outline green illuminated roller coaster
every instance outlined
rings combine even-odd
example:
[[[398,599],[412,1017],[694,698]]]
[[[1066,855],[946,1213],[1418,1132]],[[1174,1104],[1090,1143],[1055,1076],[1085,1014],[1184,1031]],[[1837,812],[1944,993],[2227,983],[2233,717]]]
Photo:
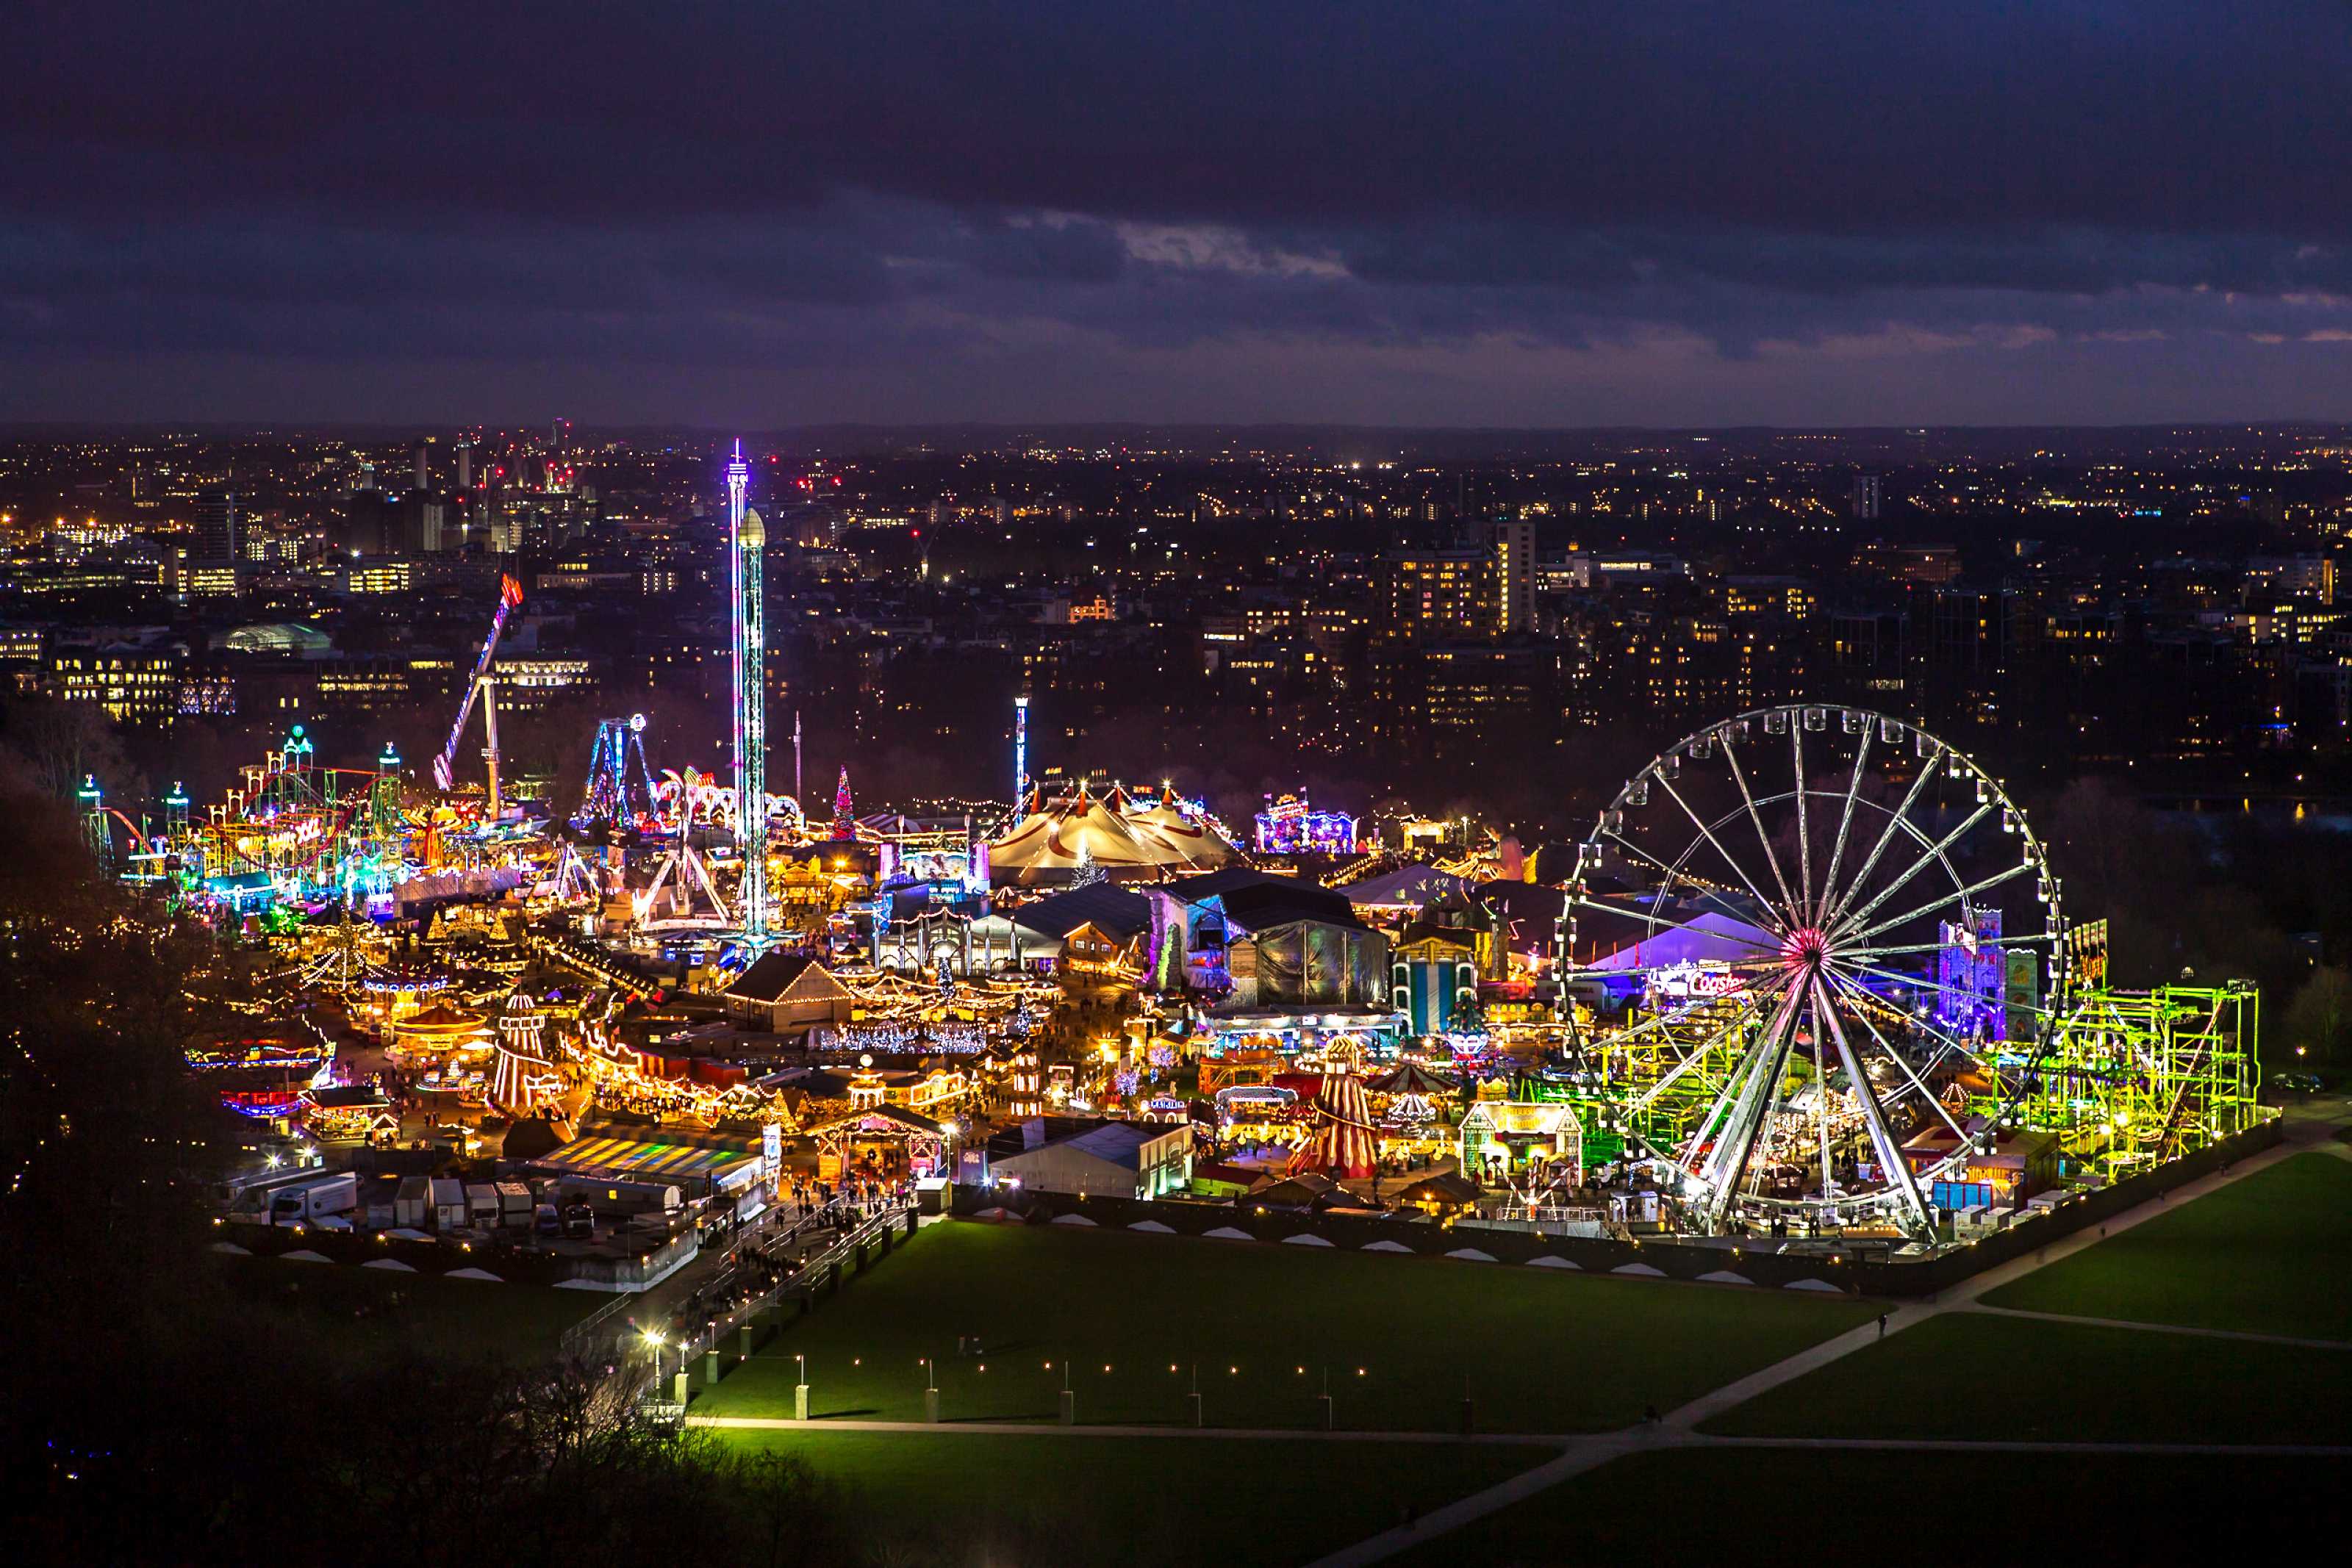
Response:
[[[2257,1107],[2259,997],[2252,984],[2239,980],[2218,988],[2168,986],[2143,991],[2079,989],[2032,1058],[2007,1052],[1994,1061],[1996,1090],[1969,1098],[1971,1113],[2000,1116],[2007,1124],[2060,1134],[2071,1159],[2098,1164],[2115,1176],[2184,1155],[2253,1125],[2261,1114]]]

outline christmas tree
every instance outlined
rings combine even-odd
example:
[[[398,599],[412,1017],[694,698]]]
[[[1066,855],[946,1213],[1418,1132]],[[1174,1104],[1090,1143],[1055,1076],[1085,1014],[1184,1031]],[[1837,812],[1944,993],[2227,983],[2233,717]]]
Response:
[[[834,801],[834,817],[836,823],[845,823],[853,817],[853,803],[848,774],[845,764],[841,768]]]
[[[1186,927],[1182,919],[1179,917],[1169,921],[1161,939],[1155,986],[1164,992],[1173,992],[1181,989],[1187,984],[1188,960],[1185,938]]]
[[[1107,874],[1095,860],[1088,846],[1082,844],[1072,870],[1069,886],[1074,889],[1088,886],[1107,880]]]

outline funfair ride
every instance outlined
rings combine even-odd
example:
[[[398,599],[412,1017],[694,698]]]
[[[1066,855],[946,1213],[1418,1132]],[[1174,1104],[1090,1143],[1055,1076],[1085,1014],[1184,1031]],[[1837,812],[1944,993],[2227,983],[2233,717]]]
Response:
[[[484,712],[486,744],[482,753],[487,765],[487,821],[496,822],[502,810],[499,768],[499,761],[495,706],[493,668],[497,649],[510,612],[523,601],[522,586],[512,576],[502,576],[499,603],[475,666],[467,681],[458,714],[441,753],[433,760],[432,770],[436,786],[446,792],[453,788],[456,755],[478,696]]]
[[[276,896],[292,899],[351,897],[386,891],[406,875],[405,843],[408,833],[398,772],[400,759],[387,745],[374,770],[320,767],[305,727],[297,724],[262,763],[243,768],[240,783],[197,820],[188,817],[186,798],[177,789],[168,804],[169,847],[182,857],[192,883],[219,888],[241,877],[266,876]]]
[[[766,789],[764,591],[763,576],[764,527],[758,514],[744,506],[751,470],[738,440],[727,471],[731,576],[734,771],[737,810],[735,839],[741,873],[738,902],[742,945],[754,950],[769,943],[766,854],[768,851],[769,799]]]
[[[1716,1234],[1747,1226],[1885,1224],[1927,1237],[1933,1184],[1958,1177],[2016,1115],[2067,998],[2059,885],[2022,812],[1982,767],[1927,732],[1876,712],[1801,704],[1754,712],[1696,731],[1655,758],[1616,794],[1580,848],[1560,938],[1580,988],[1623,1004],[1616,1025],[1580,1037],[1580,1073],[1631,1160],[1647,1165],[1693,1228]]]

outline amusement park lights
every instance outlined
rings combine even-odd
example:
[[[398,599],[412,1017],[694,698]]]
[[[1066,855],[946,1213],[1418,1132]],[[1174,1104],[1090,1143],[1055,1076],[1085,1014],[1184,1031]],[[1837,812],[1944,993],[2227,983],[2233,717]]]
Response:
[[[766,858],[769,799],[766,790],[764,594],[763,580],[764,525],[756,511],[746,511],[745,498],[751,469],[738,440],[728,470],[733,671],[736,817],[735,841],[742,869],[739,898],[741,936],[748,946],[757,948],[768,941]]]

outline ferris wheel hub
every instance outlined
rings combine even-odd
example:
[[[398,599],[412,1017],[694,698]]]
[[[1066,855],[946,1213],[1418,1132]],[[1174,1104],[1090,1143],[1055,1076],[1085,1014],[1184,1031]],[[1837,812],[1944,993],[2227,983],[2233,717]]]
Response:
[[[1791,930],[1783,942],[1781,950],[1784,967],[1790,970],[1817,970],[1833,953],[1827,933],[1814,926],[1804,926]]]

